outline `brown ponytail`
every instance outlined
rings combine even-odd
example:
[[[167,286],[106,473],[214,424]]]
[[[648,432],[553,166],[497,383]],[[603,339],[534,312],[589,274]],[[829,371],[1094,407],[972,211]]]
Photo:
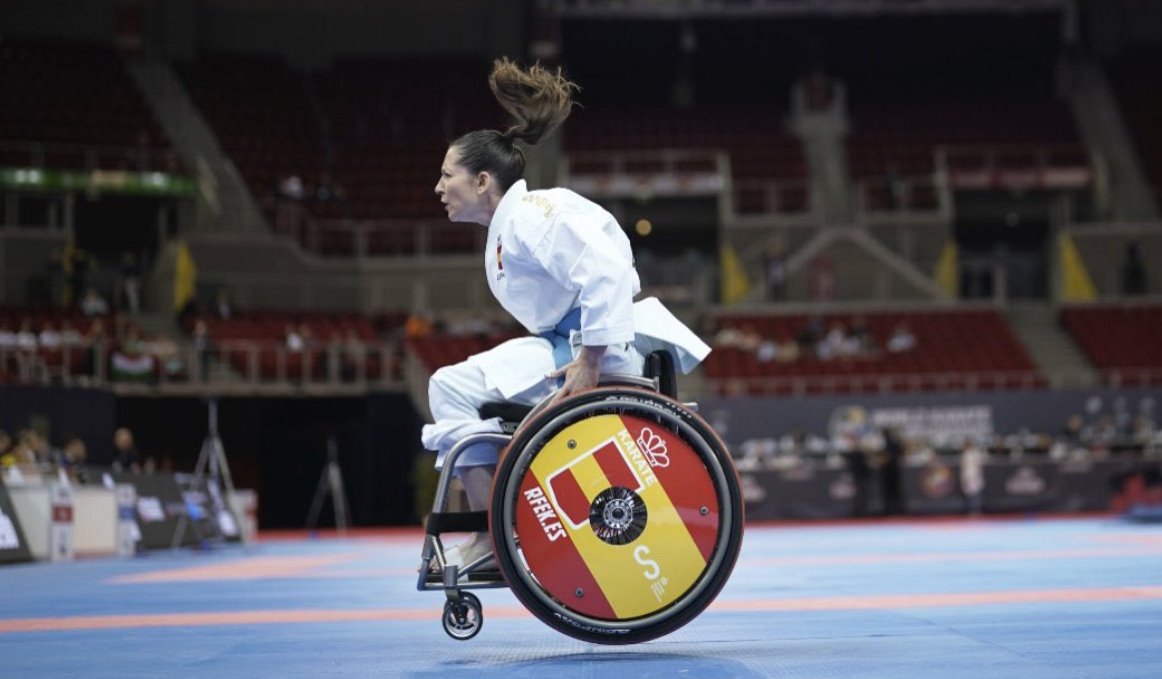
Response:
[[[490,88],[499,103],[516,123],[503,132],[495,130],[480,130],[464,134],[450,145],[459,150],[459,162],[472,173],[490,172],[504,192],[524,176],[525,158],[521,149],[513,141],[518,139],[529,144],[535,144],[561,124],[569,115],[573,106],[572,95],[579,87],[565,78],[559,68],[554,73],[536,64],[524,70],[506,57],[495,60],[488,80]]]
[[[535,144],[562,123],[571,113],[573,103],[572,95],[579,87],[564,77],[559,67],[555,73],[537,64],[523,70],[505,56],[494,62],[489,79],[490,89],[500,104],[517,123],[502,134],[508,138],[516,138],[531,144]]]

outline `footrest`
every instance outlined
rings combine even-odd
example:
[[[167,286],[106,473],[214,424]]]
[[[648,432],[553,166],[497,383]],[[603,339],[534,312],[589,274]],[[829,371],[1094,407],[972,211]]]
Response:
[[[462,576],[461,585],[465,580],[468,583],[478,583],[483,584],[504,582],[503,576],[499,570],[494,568],[475,571]],[[436,571],[431,571],[424,577],[427,584],[439,585],[443,584],[443,573]]]

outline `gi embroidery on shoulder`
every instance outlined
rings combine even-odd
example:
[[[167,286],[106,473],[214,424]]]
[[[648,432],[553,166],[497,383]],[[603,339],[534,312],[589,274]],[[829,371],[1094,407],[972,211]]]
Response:
[[[496,253],[497,271],[496,276],[496,280],[500,280],[504,278],[505,274],[503,270],[502,253],[502,244],[499,235],[497,236]]]
[[[555,209],[554,203],[545,197],[529,194],[520,199],[524,202],[532,203],[544,210],[543,217],[547,219],[550,217]]]

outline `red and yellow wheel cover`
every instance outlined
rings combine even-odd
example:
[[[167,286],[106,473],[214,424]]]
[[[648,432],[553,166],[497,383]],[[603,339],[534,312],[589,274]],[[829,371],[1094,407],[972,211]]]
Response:
[[[551,438],[533,460],[523,479],[515,510],[515,531],[529,571],[547,592],[569,608],[585,616],[608,620],[623,620],[645,616],[669,606],[692,587],[705,570],[718,536],[719,505],[710,474],[696,453],[679,436],[655,423],[629,415],[594,416],[572,424]],[[627,544],[612,544],[598,537],[589,513],[599,495],[608,496],[610,488],[630,490],[647,510],[644,525],[626,534]]]

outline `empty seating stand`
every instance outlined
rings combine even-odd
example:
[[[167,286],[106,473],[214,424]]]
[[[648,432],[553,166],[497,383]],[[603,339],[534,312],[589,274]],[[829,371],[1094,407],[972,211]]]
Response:
[[[836,320],[849,326],[856,315],[862,317],[878,350],[874,356],[821,360],[806,348],[797,360],[788,362],[760,361],[755,352],[736,348],[715,348],[705,363],[705,377],[720,393],[739,394],[840,393],[894,391],[1035,388],[1046,384],[1002,315],[993,310],[952,310],[924,312],[881,312],[830,314],[821,316],[825,330]],[[781,342],[799,337],[809,319],[803,315],[777,315],[755,316],[730,315],[719,318],[719,327],[751,328],[764,338]],[[903,321],[916,339],[916,347],[908,351],[890,354],[884,348],[896,325]]]
[[[385,372],[394,362],[385,353],[379,336],[368,317],[354,312],[320,312],[255,311],[239,314],[228,319],[206,319],[208,330],[215,346],[229,366],[242,375],[262,381],[289,380],[323,381],[329,378],[332,356],[339,361],[351,360],[346,343],[350,336],[359,341],[364,358],[362,369],[367,380],[378,380],[386,377]],[[292,349],[287,343],[288,331],[292,327],[296,332],[307,331],[302,337],[304,344],[301,350]],[[359,369],[356,365],[347,364],[346,373],[335,373],[339,379],[352,379]]]
[[[0,80],[4,85],[5,103],[0,108],[0,166],[83,170],[100,169],[178,172],[182,169],[164,134],[111,46],[76,42],[57,42],[5,37],[0,46]]]
[[[1061,314],[1061,322],[1096,368],[1100,370],[1108,382],[1122,384],[1142,384],[1157,385],[1162,383],[1162,307],[1155,305],[1114,305],[1110,306],[1078,307],[1065,308]]]

